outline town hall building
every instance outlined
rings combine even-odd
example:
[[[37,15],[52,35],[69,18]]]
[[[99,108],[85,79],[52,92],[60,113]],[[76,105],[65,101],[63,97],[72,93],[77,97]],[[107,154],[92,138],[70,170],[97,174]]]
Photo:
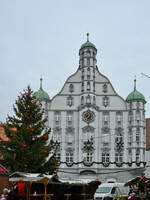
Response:
[[[108,78],[99,71],[96,58],[97,52],[96,46],[89,41],[89,34],[87,34],[87,41],[79,48],[79,65],[77,71],[66,80],[60,92],[50,99],[48,94],[43,90],[41,78],[40,88],[35,94],[38,100],[43,102],[43,106],[45,107],[45,113],[48,118],[47,126],[52,129],[52,136],[56,146],[56,156],[59,161],[58,175],[62,178],[72,179],[87,178],[98,178],[104,182],[125,182],[134,177],[141,175],[144,171],[145,164],[146,136],[145,111],[145,105],[146,101],[143,95],[136,89],[136,80],[134,80],[133,91],[129,94],[125,100],[117,94]]]

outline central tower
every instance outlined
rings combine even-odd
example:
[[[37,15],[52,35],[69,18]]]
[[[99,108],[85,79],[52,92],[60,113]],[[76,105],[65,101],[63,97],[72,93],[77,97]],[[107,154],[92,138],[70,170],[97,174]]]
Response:
[[[81,70],[81,105],[90,104],[96,105],[95,90],[95,72],[97,60],[96,59],[97,50],[95,46],[95,45],[90,42],[89,41],[89,33],[87,33],[87,40],[81,47],[79,51],[79,67]]]

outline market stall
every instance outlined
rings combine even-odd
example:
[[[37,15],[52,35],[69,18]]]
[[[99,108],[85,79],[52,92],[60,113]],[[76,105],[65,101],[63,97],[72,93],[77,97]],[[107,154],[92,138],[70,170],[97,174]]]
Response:
[[[135,199],[143,199],[147,200],[150,199],[150,178],[148,178],[144,176],[140,177],[137,177],[131,180],[126,183],[125,182],[125,186],[129,186],[132,192],[133,190],[135,193]]]
[[[6,168],[1,165],[0,166],[0,196],[3,192],[3,191],[4,188],[8,188],[8,180],[9,174]]]
[[[27,200],[31,200],[38,199],[36,200],[45,199],[43,200],[51,199],[51,194],[47,194],[47,185],[53,181],[56,181],[56,178],[53,176],[48,176],[50,175],[44,176],[40,174],[36,174],[22,173],[14,173],[9,179],[9,183],[13,190],[16,186],[18,187],[18,191],[20,194],[22,196],[26,196],[26,198]],[[43,186],[43,190],[39,192],[34,189],[33,189],[32,185],[35,183],[41,183]],[[21,189],[22,191],[22,193],[19,192]],[[24,192],[23,190],[22,186],[23,188],[24,186]]]

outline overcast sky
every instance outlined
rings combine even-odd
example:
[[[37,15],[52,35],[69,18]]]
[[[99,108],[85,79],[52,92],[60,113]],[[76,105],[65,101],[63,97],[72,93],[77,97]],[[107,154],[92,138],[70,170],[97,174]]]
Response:
[[[97,48],[97,58],[99,71],[108,77],[115,89],[117,93],[125,99],[129,93],[133,91],[133,82],[135,74],[137,78],[137,88],[145,97],[147,102],[146,109],[146,117],[150,117],[150,78],[142,77],[141,74],[142,72],[150,76],[150,0],[54,0],[0,0],[0,67],[1,71],[0,76],[0,121],[5,122],[7,114],[13,115],[12,107],[17,97],[29,84],[34,91],[39,89],[41,74],[43,78],[43,89],[47,92],[51,98],[59,92],[67,78],[77,70],[79,61],[78,53],[80,47],[86,40],[86,32],[90,32],[90,40]]]

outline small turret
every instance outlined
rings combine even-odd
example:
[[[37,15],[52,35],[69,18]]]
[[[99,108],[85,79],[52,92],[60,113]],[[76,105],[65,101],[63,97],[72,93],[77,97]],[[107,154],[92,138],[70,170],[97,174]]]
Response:
[[[36,92],[33,94],[36,96],[37,100],[41,101],[44,100],[50,100],[49,95],[43,90],[42,85],[42,80],[44,79],[40,78],[40,89]]]
[[[144,101],[144,103],[146,103],[145,98],[143,95],[144,94],[142,94],[136,90],[136,79],[134,79],[134,88],[133,92],[132,92],[127,96],[126,101],[126,102],[130,102],[136,100],[141,101],[139,100]]]
[[[95,45],[93,43],[89,42],[89,33],[87,33],[87,41],[83,44],[82,45],[80,49],[81,49],[85,47],[92,47],[96,49]]]

